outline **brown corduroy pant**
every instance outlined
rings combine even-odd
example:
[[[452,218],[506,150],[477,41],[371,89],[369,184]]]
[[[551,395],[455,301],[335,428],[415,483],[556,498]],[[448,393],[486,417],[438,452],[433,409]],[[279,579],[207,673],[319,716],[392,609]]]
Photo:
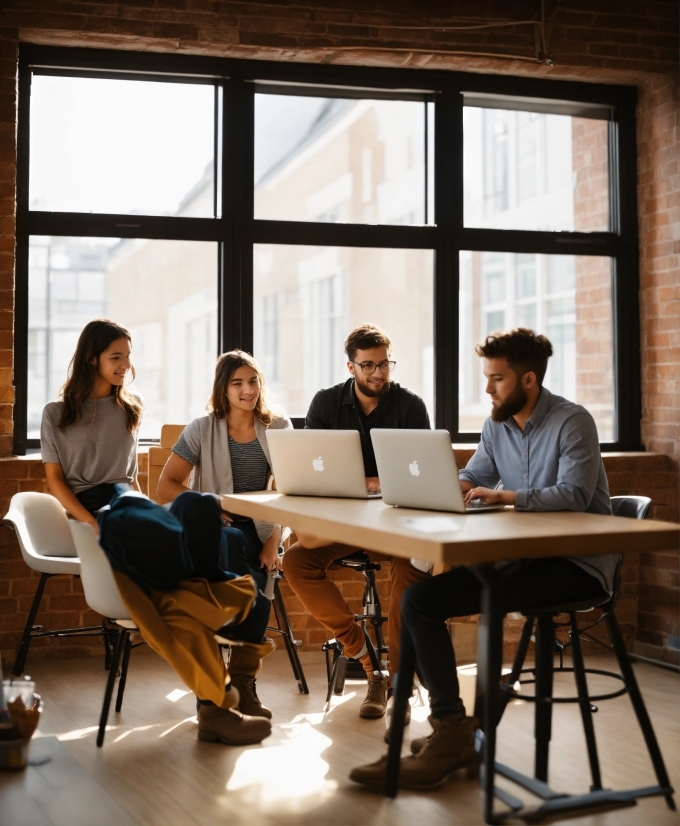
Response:
[[[348,657],[357,657],[364,645],[364,637],[360,627],[355,620],[354,615],[337,586],[327,575],[327,571],[337,559],[357,552],[357,548],[338,543],[314,549],[307,549],[298,542],[292,545],[283,555],[283,570],[289,584],[308,612],[318,620],[343,646]],[[388,615],[389,657],[389,670],[391,675],[397,674],[399,662],[399,643],[401,627],[401,601],[404,591],[411,585],[429,576],[411,565],[408,559],[388,556],[380,553],[368,552],[370,559],[376,562],[389,562],[391,567],[391,594]],[[363,657],[362,663],[369,674],[372,670],[368,657]]]

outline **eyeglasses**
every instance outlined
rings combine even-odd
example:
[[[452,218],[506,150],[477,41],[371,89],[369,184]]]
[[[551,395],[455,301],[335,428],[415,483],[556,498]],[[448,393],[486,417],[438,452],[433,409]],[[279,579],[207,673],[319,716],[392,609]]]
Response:
[[[357,363],[359,362],[352,362],[356,365],[361,368],[363,375],[371,375],[375,372],[376,368],[382,373],[392,372],[396,365],[396,361],[390,360],[386,360],[379,363],[367,362]]]

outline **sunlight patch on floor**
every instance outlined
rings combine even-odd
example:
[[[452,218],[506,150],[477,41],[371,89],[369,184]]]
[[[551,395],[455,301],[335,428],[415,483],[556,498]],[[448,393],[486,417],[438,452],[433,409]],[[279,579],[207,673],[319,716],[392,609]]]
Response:
[[[191,693],[189,690],[183,690],[178,688],[166,695],[165,699],[166,699],[174,703],[181,699],[185,696]]]
[[[232,793],[239,791],[243,805],[251,805],[258,811],[280,809],[282,801],[286,800],[286,812],[300,812],[319,806],[337,791],[337,782],[326,780],[329,764],[320,755],[332,744],[332,740],[318,731],[307,721],[277,727],[287,738],[282,744],[256,749],[244,751],[237,760],[232,775],[227,784],[226,791]],[[225,806],[233,807],[233,799],[224,798]],[[298,715],[303,718],[311,715]]]
[[[163,738],[181,726],[188,722],[197,723],[197,719],[196,714],[180,721],[164,731],[159,735],[159,738]]]
[[[58,735],[56,735],[58,740],[62,742],[65,741],[76,740],[81,739],[92,733],[97,732],[100,726],[91,726],[84,728],[75,730]],[[106,725],[106,731],[116,730],[117,726],[112,726]]]
[[[141,726],[131,728],[123,732],[112,742],[116,743],[122,740],[131,734],[135,732],[141,731],[145,731],[155,727],[154,723],[149,725]]]

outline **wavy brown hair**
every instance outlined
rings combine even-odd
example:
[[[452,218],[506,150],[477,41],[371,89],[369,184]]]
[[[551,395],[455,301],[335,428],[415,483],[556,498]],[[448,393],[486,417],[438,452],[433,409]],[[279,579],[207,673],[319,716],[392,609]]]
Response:
[[[74,355],[70,363],[67,380],[61,391],[64,404],[62,415],[58,425],[62,429],[81,420],[83,402],[90,397],[93,391],[98,373],[100,354],[118,339],[125,338],[131,345],[131,336],[127,330],[114,322],[104,319],[97,319],[88,323],[80,334]],[[111,395],[115,396],[117,405],[126,412],[127,428],[131,433],[137,429],[141,421],[143,407],[138,398],[129,393],[124,386],[112,386]],[[130,366],[133,380],[135,376],[134,368]]]
[[[258,378],[260,393],[254,411],[257,417],[263,425],[269,426],[274,418],[273,414],[266,404],[264,377],[255,359],[249,354],[236,348],[219,356],[215,370],[215,376],[210,399],[208,405],[208,410],[214,414],[217,419],[225,419],[230,410],[230,405],[227,398],[227,389],[234,373],[240,366],[247,366],[255,370]]]

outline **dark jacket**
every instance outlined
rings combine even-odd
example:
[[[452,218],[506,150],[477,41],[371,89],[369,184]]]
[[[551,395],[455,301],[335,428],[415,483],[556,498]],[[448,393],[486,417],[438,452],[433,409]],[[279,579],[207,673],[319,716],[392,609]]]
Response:
[[[345,382],[317,392],[312,401],[305,420],[305,428],[315,429],[346,430],[354,429],[360,433],[365,472],[366,477],[378,476],[376,461],[369,431],[374,427],[381,428],[429,429],[431,425],[425,403],[414,393],[394,382],[390,382],[388,391],[381,396],[378,406],[368,416],[364,415],[356,398],[354,388],[354,377]]]

